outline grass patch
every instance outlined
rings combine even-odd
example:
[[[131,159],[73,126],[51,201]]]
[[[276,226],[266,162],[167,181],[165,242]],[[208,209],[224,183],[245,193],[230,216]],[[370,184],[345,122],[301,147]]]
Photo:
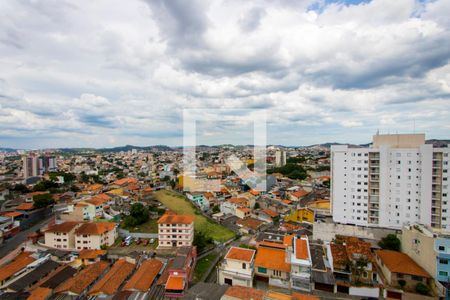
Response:
[[[194,278],[193,278],[196,282],[200,281],[205,272],[209,269],[211,265],[218,256],[218,254],[214,253],[212,253],[198,260],[194,271]]]
[[[155,219],[149,219],[148,221],[142,224],[135,226],[128,228],[130,227],[127,227],[121,226],[125,229],[131,232],[136,233],[158,233],[158,227],[157,220]]]
[[[194,225],[195,229],[204,233],[208,237],[210,237],[216,241],[223,242],[235,237],[235,233],[227,228],[223,226],[208,219],[200,213],[198,211],[196,207],[184,197],[172,192],[165,190],[161,190],[154,193],[157,199],[165,206],[173,211],[178,214],[191,215],[195,217]]]

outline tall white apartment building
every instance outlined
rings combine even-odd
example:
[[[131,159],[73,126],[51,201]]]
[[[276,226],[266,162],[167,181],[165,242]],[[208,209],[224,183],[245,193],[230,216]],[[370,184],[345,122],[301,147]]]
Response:
[[[331,198],[333,221],[339,223],[402,229],[402,225],[417,223],[450,230],[449,163],[450,148],[435,148],[430,144],[425,144],[425,134],[403,134],[381,135],[377,134],[373,138],[372,147],[366,148],[352,147],[341,145],[331,147]]]
[[[275,166],[277,167],[281,167],[285,165],[286,165],[286,152],[284,150],[280,149],[277,149],[275,153]]]

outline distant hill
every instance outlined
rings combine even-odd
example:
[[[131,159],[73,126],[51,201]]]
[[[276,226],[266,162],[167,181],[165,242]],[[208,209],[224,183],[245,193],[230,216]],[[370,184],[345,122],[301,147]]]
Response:
[[[0,147],[0,152],[5,152],[7,153],[16,152],[16,149],[10,148],[4,148]]]

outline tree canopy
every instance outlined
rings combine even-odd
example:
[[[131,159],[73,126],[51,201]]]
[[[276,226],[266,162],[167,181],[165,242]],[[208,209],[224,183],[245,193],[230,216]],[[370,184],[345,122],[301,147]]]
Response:
[[[401,246],[401,242],[395,234],[388,234],[388,235],[380,240],[379,245],[382,249],[389,250],[400,251]]]
[[[145,223],[149,218],[149,210],[141,203],[135,203],[131,205],[130,211],[130,215],[125,218],[125,226],[130,227],[136,226]]]
[[[55,202],[51,194],[41,194],[37,195],[34,195],[33,198],[33,206],[36,208],[41,208],[46,207],[55,203]]]

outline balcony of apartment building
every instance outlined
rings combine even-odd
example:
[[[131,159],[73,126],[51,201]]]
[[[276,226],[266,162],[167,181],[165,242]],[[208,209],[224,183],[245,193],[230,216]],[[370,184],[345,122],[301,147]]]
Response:
[[[379,160],[380,158],[380,154],[378,153],[369,153],[369,158],[371,159],[375,159]]]
[[[439,200],[432,200],[432,207],[435,208],[439,208],[440,210],[441,206],[441,201]]]
[[[370,203],[369,206],[369,210],[372,211],[378,211],[379,209],[379,204],[377,203]]]
[[[433,169],[441,169],[442,167],[442,161],[433,161],[432,165]]]
[[[434,223],[436,225],[439,226],[441,222],[441,218],[440,216],[432,215],[431,219],[432,227]]]
[[[370,188],[369,192],[369,196],[379,196],[379,189],[376,189]]]
[[[379,195],[375,194],[376,195],[371,194],[369,197],[369,201],[370,203],[374,203],[378,204],[379,202]]]
[[[441,209],[436,207],[432,207],[431,212],[432,216],[440,216],[441,214]]]
[[[373,173],[370,177],[370,181],[373,182],[379,182],[380,177],[378,176],[380,175],[373,175]]]
[[[369,210],[369,217],[373,217],[378,218],[379,216],[379,211],[377,210],[378,211],[373,210]]]
[[[432,184],[436,184],[440,185],[441,184],[441,180],[440,175],[433,175],[432,178]]]
[[[371,166],[370,169],[370,174],[373,175],[379,175],[379,167],[377,167]]]
[[[379,189],[380,186],[378,182],[370,182],[370,188],[373,189]]]
[[[438,193],[442,192],[441,191],[441,186],[436,184],[432,184],[432,191]]]

